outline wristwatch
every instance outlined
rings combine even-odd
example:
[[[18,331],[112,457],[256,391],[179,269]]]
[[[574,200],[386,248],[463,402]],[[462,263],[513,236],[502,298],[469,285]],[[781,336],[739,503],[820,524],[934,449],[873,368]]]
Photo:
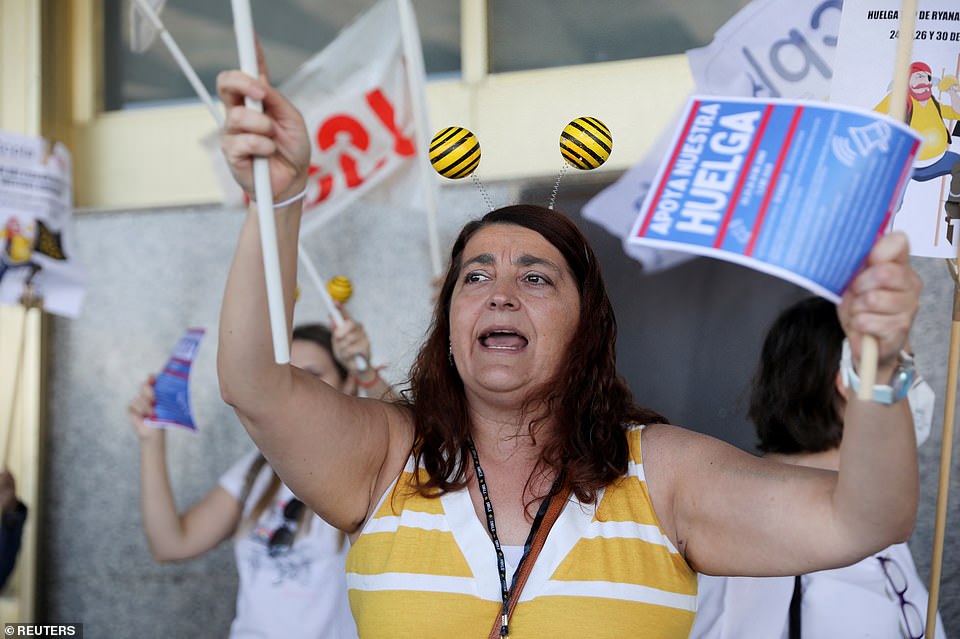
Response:
[[[901,349],[898,359],[898,364],[894,371],[889,385],[874,384],[871,400],[878,403],[888,405],[896,403],[905,398],[916,376],[916,371],[913,356]],[[849,340],[845,338],[843,341],[841,363],[840,367],[843,383],[855,393],[859,391],[860,379],[854,368]]]

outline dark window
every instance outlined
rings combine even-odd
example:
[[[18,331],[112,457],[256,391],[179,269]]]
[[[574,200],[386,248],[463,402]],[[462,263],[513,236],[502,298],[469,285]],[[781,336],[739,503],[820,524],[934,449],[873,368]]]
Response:
[[[109,110],[196,100],[196,94],[159,37],[144,54],[131,51],[129,13],[132,0],[105,0],[105,107]],[[251,0],[253,18],[274,82],[279,83],[292,74],[301,64],[330,43],[341,29],[374,4],[376,0]],[[226,0],[168,0],[159,16],[211,95],[215,92],[215,79],[220,70],[238,67],[236,45],[232,25],[231,3]],[[460,75],[460,13],[458,0],[413,0],[422,42],[427,73],[433,76]]]

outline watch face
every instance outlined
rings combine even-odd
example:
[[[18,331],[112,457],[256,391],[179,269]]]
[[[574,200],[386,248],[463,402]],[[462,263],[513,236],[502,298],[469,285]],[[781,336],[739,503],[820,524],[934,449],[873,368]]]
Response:
[[[912,364],[906,364],[898,367],[895,371],[894,376],[891,382],[893,403],[899,401],[905,398],[913,382],[916,375],[916,371]]]

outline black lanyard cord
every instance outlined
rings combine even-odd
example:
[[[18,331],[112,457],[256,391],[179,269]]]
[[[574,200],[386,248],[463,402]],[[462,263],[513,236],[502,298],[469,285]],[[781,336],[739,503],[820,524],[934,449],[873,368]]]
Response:
[[[801,639],[802,634],[801,630],[802,604],[803,588],[801,575],[794,576],[794,588],[789,607],[789,639]]]
[[[493,507],[490,499],[484,474],[479,461],[479,457],[471,437],[468,436],[466,442],[474,462],[476,476],[483,501],[487,525],[496,551],[502,598],[501,637],[508,638],[508,611],[512,587],[507,585],[505,559],[496,529]],[[542,501],[524,545],[522,555],[516,567],[514,575],[518,574],[529,554],[534,536],[541,525],[553,495],[559,483],[555,482],[548,496]]]

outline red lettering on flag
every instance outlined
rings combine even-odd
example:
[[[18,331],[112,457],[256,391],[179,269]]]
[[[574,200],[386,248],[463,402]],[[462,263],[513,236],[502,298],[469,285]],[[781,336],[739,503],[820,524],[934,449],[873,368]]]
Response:
[[[372,169],[365,175],[360,174],[358,158],[369,152],[371,144],[370,133],[361,121],[350,114],[334,114],[319,124],[315,137],[319,150],[324,153],[338,146],[336,162],[343,177],[344,186],[348,189],[354,189],[383,167],[389,159],[387,155],[377,159]],[[394,106],[380,88],[367,92],[365,98],[367,105],[393,139],[392,152],[403,158],[416,155],[416,145],[413,139],[403,134],[396,123]],[[334,175],[319,165],[310,164],[308,175],[316,180],[318,191],[316,197],[306,203],[306,207],[316,206],[333,195],[335,186]],[[347,137],[347,144],[337,144],[342,135]]]
[[[401,156],[411,156],[415,154],[416,148],[414,141],[402,134],[395,123],[395,112],[393,106],[380,89],[376,89],[365,95],[368,104],[386,128],[394,137],[394,151]]]

